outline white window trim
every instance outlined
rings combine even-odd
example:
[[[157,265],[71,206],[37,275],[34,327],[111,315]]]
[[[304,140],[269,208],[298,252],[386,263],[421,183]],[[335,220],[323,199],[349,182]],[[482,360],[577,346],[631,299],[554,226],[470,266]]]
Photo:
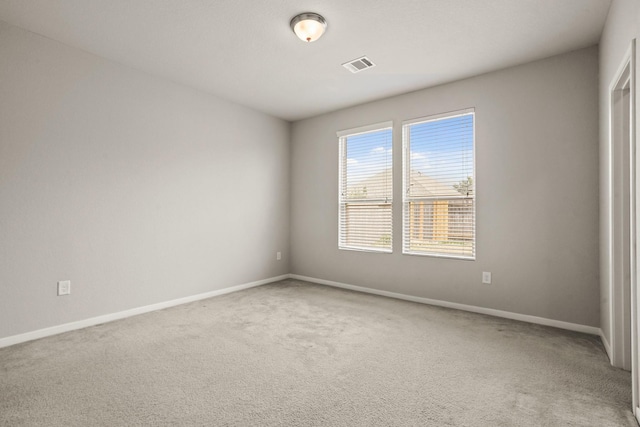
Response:
[[[402,122],[402,223],[402,254],[407,255],[458,260],[467,261],[475,261],[477,257],[477,244],[478,240],[477,235],[477,188],[476,165],[476,137],[475,108],[472,107],[464,109],[458,110],[406,120]],[[436,254],[413,252],[405,250],[406,236],[405,236],[407,216],[405,212],[405,208],[407,204],[407,192],[409,184],[408,179],[407,168],[410,167],[410,148],[407,143],[408,139],[406,133],[410,125],[445,118],[454,118],[470,113],[474,113],[473,140],[473,171],[474,193],[473,216],[474,214],[474,252],[473,256],[450,255],[444,254]]]
[[[387,121],[378,123],[375,124],[367,125],[349,129],[347,129],[336,132],[337,137],[340,138],[348,136],[354,136],[359,134],[366,133],[378,130],[381,130],[389,128],[393,128],[393,121]]]
[[[338,207],[338,250],[365,252],[383,254],[389,254],[393,253],[393,221],[391,225],[392,227],[391,240],[392,244],[390,249],[384,249],[376,250],[364,247],[348,246],[342,246],[342,228],[340,223],[341,217],[342,202],[341,198],[346,172],[345,165],[347,164],[346,160],[346,145],[343,141],[346,137],[359,135],[366,133],[388,129],[392,129],[392,148],[393,146],[393,121],[387,121],[338,131],[336,133],[339,140],[339,158]],[[385,201],[381,199],[367,199],[367,202]],[[393,157],[391,163],[391,176],[393,176]],[[394,205],[392,197],[390,202],[392,213]],[[392,195],[393,197],[393,187],[392,189]]]

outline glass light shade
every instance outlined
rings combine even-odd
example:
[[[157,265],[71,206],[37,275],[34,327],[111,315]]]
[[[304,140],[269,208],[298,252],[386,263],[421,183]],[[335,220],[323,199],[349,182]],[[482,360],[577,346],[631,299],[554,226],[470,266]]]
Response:
[[[298,15],[292,19],[290,24],[293,31],[302,41],[309,42],[315,41],[321,37],[325,31],[327,24],[325,19],[318,14],[309,12]]]

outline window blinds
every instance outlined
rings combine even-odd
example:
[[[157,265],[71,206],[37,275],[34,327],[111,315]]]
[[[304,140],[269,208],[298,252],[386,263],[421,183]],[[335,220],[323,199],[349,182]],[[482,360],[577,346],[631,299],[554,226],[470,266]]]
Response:
[[[392,129],[390,123],[374,129],[346,131],[339,133],[340,155],[339,214],[339,249],[347,249],[384,252],[392,252],[392,195],[393,189],[392,178]]]
[[[475,259],[475,197],[474,138],[474,110],[465,110],[459,112],[420,119],[403,123],[404,172],[403,189],[403,253]]]

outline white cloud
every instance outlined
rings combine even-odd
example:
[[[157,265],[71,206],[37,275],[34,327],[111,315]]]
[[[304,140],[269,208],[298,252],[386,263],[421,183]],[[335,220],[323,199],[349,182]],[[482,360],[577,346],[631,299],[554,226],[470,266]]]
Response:
[[[432,165],[426,153],[416,152],[411,152],[410,156],[411,160],[411,169],[420,171],[424,173],[427,173],[429,169]]]

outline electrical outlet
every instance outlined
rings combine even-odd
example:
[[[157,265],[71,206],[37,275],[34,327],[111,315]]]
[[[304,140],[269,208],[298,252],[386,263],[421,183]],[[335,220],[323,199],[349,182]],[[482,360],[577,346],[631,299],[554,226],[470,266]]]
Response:
[[[482,283],[485,284],[491,284],[492,282],[491,272],[483,272],[482,275]]]
[[[57,284],[58,296],[67,295],[71,294],[71,284],[70,280],[67,280],[63,281],[58,281]]]
[[[278,251],[276,254],[276,260],[279,260],[277,261],[281,260],[282,256],[281,252]]]

